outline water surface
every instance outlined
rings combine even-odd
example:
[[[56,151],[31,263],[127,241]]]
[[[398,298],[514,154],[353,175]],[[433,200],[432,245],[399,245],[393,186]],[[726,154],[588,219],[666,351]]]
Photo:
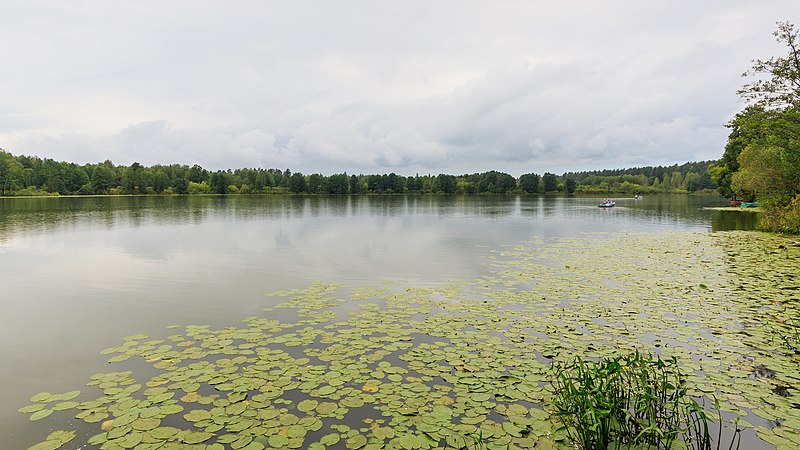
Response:
[[[83,385],[90,374],[110,370],[99,350],[118,343],[121,337],[140,332],[162,336],[167,325],[207,324],[216,327],[237,325],[243,317],[260,313],[266,305],[265,292],[303,287],[314,281],[340,282],[355,286],[394,281],[413,286],[432,286],[452,280],[477,278],[490,272],[486,257],[493,251],[525,241],[606,232],[703,231],[754,227],[754,216],[701,209],[706,206],[724,206],[723,198],[671,195],[646,197],[642,200],[617,199],[617,208],[597,209],[598,198],[527,196],[483,196],[461,197],[425,196],[297,197],[139,197],[0,199],[0,271],[2,282],[0,298],[0,393],[4,397],[0,414],[0,439],[12,448],[24,448],[43,438],[40,427],[15,411],[38,391],[64,392]]]

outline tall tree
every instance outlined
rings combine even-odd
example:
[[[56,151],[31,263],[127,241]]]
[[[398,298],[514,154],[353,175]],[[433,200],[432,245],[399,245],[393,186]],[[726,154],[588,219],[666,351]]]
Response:
[[[742,74],[743,77],[764,76],[767,78],[759,78],[745,85],[737,91],[741,97],[753,103],[766,109],[792,107],[800,110],[800,42],[797,31],[792,23],[787,22],[777,22],[778,28],[773,34],[778,42],[787,46],[788,55],[779,57],[772,57],[766,60],[755,59],[752,68]]]
[[[741,151],[737,157],[739,168],[731,177],[732,190],[748,190],[754,192],[767,208],[761,226],[768,230],[800,234],[800,40],[793,24],[786,22],[778,22],[778,28],[774,35],[777,41],[786,45],[789,54],[764,60],[754,60],[752,69],[746,72],[744,76],[765,76],[743,86],[737,93],[759,109],[759,113],[748,118],[743,124],[750,133],[744,135]]]
[[[543,185],[543,189],[545,193],[549,192],[556,191],[557,187],[557,175],[550,173],[545,173],[542,178]]]
[[[296,173],[291,174],[289,178],[288,187],[291,192],[297,193],[301,193],[306,191],[306,182],[305,178],[303,174],[299,172],[294,172]],[[287,172],[289,172],[287,168]]]
[[[212,192],[216,194],[223,194],[227,193],[229,183],[230,175],[224,171],[220,170],[213,173],[211,177],[210,183]]]
[[[17,189],[22,179],[23,171],[22,165],[10,154],[1,149],[0,150],[0,195],[5,195],[10,193]]]
[[[456,188],[457,186],[456,181],[456,177],[451,175],[441,174],[436,177],[437,190],[446,194],[451,194],[456,192]]]
[[[527,193],[537,193],[539,190],[540,176],[534,173],[530,173],[521,175],[519,179],[519,188],[523,191]]]
[[[564,183],[564,191],[569,194],[573,194],[575,191],[577,186],[577,182],[572,178],[567,178]]]
[[[107,194],[110,189],[116,185],[116,176],[113,170],[105,164],[99,164],[94,169],[90,178],[90,184],[92,192],[96,194]]]

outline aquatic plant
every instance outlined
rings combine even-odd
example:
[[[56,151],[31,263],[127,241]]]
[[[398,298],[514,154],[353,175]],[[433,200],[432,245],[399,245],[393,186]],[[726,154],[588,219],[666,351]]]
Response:
[[[101,351],[112,365],[109,372],[92,375],[83,391],[35,394],[19,410],[42,428],[36,450],[94,445],[109,448],[189,448],[262,450],[266,448],[490,448],[568,448],[566,429],[544,409],[553,404],[551,363],[580,355],[588,361],[617,357],[620,348],[637,348],[658,353],[668,366],[673,356],[686,378],[681,388],[691,398],[720,398],[718,409],[740,417],[739,423],[778,449],[800,446],[796,356],[777,349],[763,324],[787,320],[783,312],[793,304],[800,281],[800,247],[786,246],[785,241],[762,233],[677,233],[673,234],[606,234],[578,239],[528,242],[497,252],[492,273],[475,280],[419,288],[398,282],[355,287],[318,282],[304,288],[270,293],[263,314],[246,317],[239,326],[173,325],[156,336],[132,335]],[[706,414],[700,405],[690,403],[697,415]],[[688,423],[703,430],[709,420]],[[675,448],[683,446],[684,436],[674,439]]]
[[[784,349],[791,353],[800,354],[800,309],[792,314],[785,310],[780,316],[786,318],[781,321],[779,317],[775,321],[767,323],[773,336],[773,340],[777,340]]]
[[[578,447],[586,450],[599,449],[642,448],[671,449],[676,442],[682,442],[689,448],[701,450],[711,449],[714,441],[705,409],[687,394],[685,377],[679,369],[676,358],[666,359],[637,351],[628,355],[608,357],[595,362],[577,358],[570,362],[555,364],[554,399],[555,415],[561,420],[570,438]],[[738,448],[739,431],[737,427],[728,448]],[[720,423],[720,432],[715,443],[719,449],[722,426]]]

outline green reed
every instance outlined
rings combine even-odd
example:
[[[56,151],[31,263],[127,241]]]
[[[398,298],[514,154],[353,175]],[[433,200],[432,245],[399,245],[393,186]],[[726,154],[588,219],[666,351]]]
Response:
[[[719,415],[719,432],[715,440],[709,428],[709,418],[704,408],[688,395],[685,377],[679,369],[675,358],[663,359],[657,356],[641,354],[637,351],[629,355],[606,358],[596,362],[588,362],[578,358],[568,364],[555,364],[554,399],[555,416],[560,420],[573,443],[583,450],[612,449],[660,449],[683,448],[701,450],[720,449],[722,420]],[[740,431],[736,428],[728,449],[738,448]]]

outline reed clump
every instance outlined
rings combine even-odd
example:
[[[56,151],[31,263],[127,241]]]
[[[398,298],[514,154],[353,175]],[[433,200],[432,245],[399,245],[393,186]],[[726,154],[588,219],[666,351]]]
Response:
[[[586,450],[627,449],[671,449],[684,448],[696,450],[721,449],[723,423],[719,408],[715,401],[719,424],[717,436],[709,428],[710,419],[704,407],[687,394],[686,377],[680,370],[675,358],[665,359],[649,354],[637,353],[606,358],[599,361],[587,361],[578,357],[571,362],[554,365],[555,415],[563,425],[569,437],[578,448]],[[736,428],[726,449],[739,448],[740,430]]]

